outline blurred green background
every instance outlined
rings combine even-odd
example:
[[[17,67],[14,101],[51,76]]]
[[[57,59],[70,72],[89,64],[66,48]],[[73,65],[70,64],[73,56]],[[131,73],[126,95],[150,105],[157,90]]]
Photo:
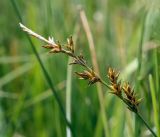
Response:
[[[82,52],[91,67],[92,64],[91,54],[89,48],[89,44],[81,20],[79,12],[80,7],[84,9],[93,36],[100,73],[103,79],[107,80],[107,68],[110,66],[120,71],[121,75],[122,81],[128,80],[136,91],[138,96],[144,98],[139,107],[139,111],[148,124],[149,124],[158,135],[156,122],[160,125],[160,118],[156,119],[156,113],[153,108],[153,96],[151,96],[151,83],[153,83],[154,92],[156,97],[156,108],[158,115],[160,111],[160,90],[159,86],[160,72],[160,50],[159,46],[160,42],[160,5],[159,0],[63,0],[0,0],[0,137],[66,137],[66,124],[59,106],[51,91],[41,67],[36,58],[28,40],[18,25],[20,21],[16,10],[18,10],[23,21],[26,26],[45,37],[51,36],[65,44],[67,37],[72,35],[77,37],[76,44],[76,54]],[[60,54],[48,54],[46,49],[41,48],[44,43],[32,37],[33,43],[51,79],[62,104],[64,109],[66,105],[66,87],[68,86],[72,89],[71,100],[71,112],[72,125],[77,137],[142,137],[147,137],[152,136],[143,123],[136,119],[134,114],[128,110],[124,104],[119,99],[108,93],[109,90],[104,86],[103,90],[106,122],[102,120],[96,85],[88,87],[86,81],[79,80],[74,74],[75,71],[80,70],[78,66],[73,66],[72,74],[70,76],[67,71],[68,63],[68,57]],[[72,79],[71,85],[66,85],[67,81]],[[152,78],[149,83],[149,73]],[[104,127],[104,122],[107,126],[106,130]]]

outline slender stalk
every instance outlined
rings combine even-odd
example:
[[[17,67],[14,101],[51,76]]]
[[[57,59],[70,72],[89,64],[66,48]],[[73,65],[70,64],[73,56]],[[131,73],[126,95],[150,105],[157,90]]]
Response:
[[[108,84],[103,80],[102,81],[102,78],[100,82],[108,88],[112,90]]]
[[[148,13],[146,12],[145,12],[142,19],[141,34],[140,41],[139,41],[138,56],[138,67],[136,73],[136,81],[135,85],[137,86],[135,88],[137,91],[140,86],[140,81],[142,66],[143,57],[142,59],[143,52],[142,51],[145,38],[146,30],[146,18]],[[135,116],[135,137],[140,135],[140,132],[138,132],[142,130],[139,130],[141,127],[139,122],[136,118]]]
[[[91,55],[92,63],[96,73],[99,75],[100,74],[99,72],[99,68],[98,66],[96,52],[95,47],[92,34],[90,29],[88,21],[84,10],[81,9],[80,12],[80,16],[82,23],[82,25],[86,34],[89,44],[89,47]],[[102,119],[103,124],[104,128],[105,136],[107,136],[105,137],[110,136],[109,127],[107,120],[107,117],[105,113],[105,109],[104,98],[102,92],[102,87],[100,83],[97,83],[97,86],[98,96],[100,104]]]
[[[154,51],[154,55],[155,69],[155,83],[156,81],[155,86],[155,94],[154,92],[155,96],[159,94],[160,93],[158,93],[160,88],[159,87],[160,80],[159,69],[159,64],[160,66],[158,59],[158,51],[159,50],[155,49],[154,49],[153,53]],[[154,118],[159,119],[160,119],[160,116],[157,114],[160,113],[160,99],[157,98],[157,103],[154,105],[152,106],[155,107],[155,111],[157,112],[153,112],[156,113],[153,115],[157,116]],[[160,120],[154,121],[156,122],[158,133],[157,131],[158,137],[160,137]],[[153,92],[151,93],[153,94]],[[153,95],[152,96],[153,99]],[[156,110],[157,108],[157,111]]]
[[[139,119],[141,119],[141,120],[144,124],[154,136],[154,137],[158,137],[157,136],[155,133],[148,124],[142,117],[138,112],[139,111],[131,111],[134,112]],[[122,96],[118,96],[129,108],[133,107],[129,104],[128,103]],[[101,80],[101,83],[107,87],[108,88],[112,90],[110,87],[105,81]]]
[[[146,122],[138,112],[136,113],[135,113],[138,117],[145,125],[150,131],[154,137],[158,137],[157,136],[155,133]]]
[[[72,65],[68,65],[67,70],[67,74],[66,89],[66,117],[69,122],[71,122],[71,100],[72,88],[71,90],[72,86],[71,83],[72,85]],[[67,126],[66,128],[66,137],[72,137],[71,135],[71,131]],[[71,61],[71,57],[69,57],[68,62],[69,64]]]
[[[60,110],[62,113],[64,119],[67,125],[71,130],[74,137],[73,128],[70,122],[67,120],[63,106],[59,97],[55,90],[51,79],[43,64],[41,58],[40,60],[40,56],[39,56],[37,51],[36,48],[35,48],[33,43],[31,39],[27,33],[26,36],[28,40],[35,55],[41,67],[43,72],[48,84],[49,85],[56,100],[59,106]],[[15,1],[16,0],[10,0],[11,3],[14,9],[19,20],[19,21],[23,23],[23,21],[19,10]]]
[[[67,69],[67,75],[66,90],[66,117],[69,122],[71,122],[71,113],[72,109],[71,105],[72,97],[71,99],[72,95],[72,67],[73,69],[72,65],[68,65]],[[75,41],[74,45],[76,45],[76,40],[77,42],[78,35],[80,28],[79,29],[79,24],[76,24],[75,27],[74,34],[73,38],[74,36],[74,41]],[[66,137],[72,137],[71,132],[71,131],[67,126],[66,128]],[[69,55],[68,60],[68,64],[72,61],[72,56],[70,57]],[[75,54],[74,57],[75,58],[76,58]],[[74,49],[75,51],[76,46]]]

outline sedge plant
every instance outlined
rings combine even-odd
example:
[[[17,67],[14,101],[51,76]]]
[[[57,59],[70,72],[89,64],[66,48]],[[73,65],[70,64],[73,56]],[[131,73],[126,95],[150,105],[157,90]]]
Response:
[[[33,31],[22,24],[21,23],[19,24],[22,30],[33,36],[46,43],[43,47],[42,45],[43,48],[49,49],[49,53],[54,54],[65,54],[65,55],[70,57],[73,59],[71,63],[68,65],[77,65],[83,68],[83,72],[75,72],[76,75],[81,79],[88,81],[88,85],[90,86],[94,84],[99,82],[100,83],[109,89],[110,89],[110,93],[117,97],[126,104],[127,108],[132,112],[141,120],[151,133],[154,137],[157,137],[156,133],[155,133],[145,120],[143,119],[138,110],[138,105],[141,103],[142,99],[143,98],[137,98],[137,96],[134,90],[129,83],[130,82],[123,82],[123,84],[119,78],[119,76],[120,72],[119,72],[114,69],[110,67],[108,68],[106,76],[107,77],[109,82],[105,82],[94,70],[93,68],[88,65],[86,60],[82,54],[77,55],[75,52],[74,43],[72,36],[68,38],[66,44],[61,44],[61,42],[57,41],[56,43],[53,38],[54,37],[50,37],[47,39],[40,35],[34,32]]]

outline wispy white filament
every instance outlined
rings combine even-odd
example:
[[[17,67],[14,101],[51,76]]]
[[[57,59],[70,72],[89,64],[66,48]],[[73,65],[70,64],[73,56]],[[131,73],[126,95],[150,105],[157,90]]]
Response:
[[[23,31],[27,32],[28,34],[33,36],[45,42],[50,45],[55,46],[56,44],[53,38],[54,37],[49,37],[48,40],[40,35],[36,33],[22,24],[23,23],[19,23],[19,24]]]

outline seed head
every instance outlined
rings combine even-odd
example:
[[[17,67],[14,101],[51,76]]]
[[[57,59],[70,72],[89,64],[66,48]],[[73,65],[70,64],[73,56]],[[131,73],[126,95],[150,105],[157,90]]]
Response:
[[[122,88],[127,98],[126,99],[128,102],[129,103],[133,106],[137,107],[141,101],[142,99],[141,98],[139,99],[136,98],[136,93],[135,95],[134,88],[133,90],[127,81],[126,84],[125,82]]]
[[[114,94],[118,96],[121,96],[122,93],[121,82],[117,83],[113,83],[111,86],[110,84],[110,87],[112,90],[110,93]]]
[[[86,61],[83,56],[84,55],[80,55],[78,56],[75,58],[74,58],[73,62],[70,63],[70,65],[74,64],[78,64],[82,66],[85,66],[86,65]]]
[[[71,35],[67,40],[67,47],[73,54],[74,52],[74,43]]]
[[[119,72],[116,72],[113,68],[109,68],[108,70],[108,74],[107,75],[111,83],[117,83],[117,80],[119,76]]]
[[[97,76],[96,75],[94,72],[95,71],[90,71],[84,70],[85,71],[81,73],[77,72],[74,72],[81,78],[79,79],[84,79],[89,81],[88,85],[91,85],[97,82],[100,82],[100,78]]]
[[[53,45],[55,46],[51,45],[50,45],[41,46],[48,49],[50,49],[49,53],[57,53],[62,52],[61,44],[59,42],[56,44]]]

